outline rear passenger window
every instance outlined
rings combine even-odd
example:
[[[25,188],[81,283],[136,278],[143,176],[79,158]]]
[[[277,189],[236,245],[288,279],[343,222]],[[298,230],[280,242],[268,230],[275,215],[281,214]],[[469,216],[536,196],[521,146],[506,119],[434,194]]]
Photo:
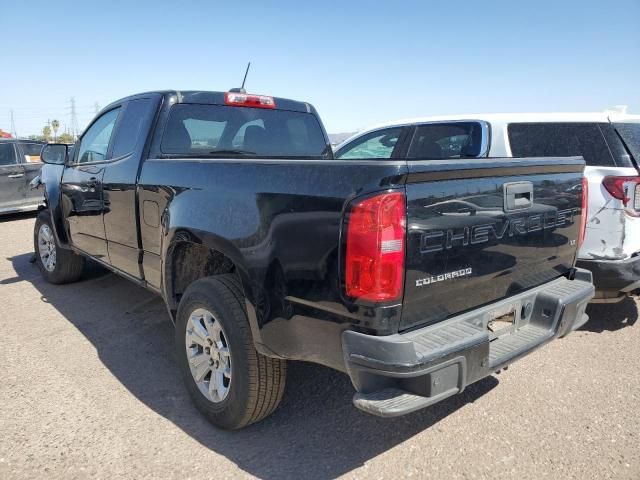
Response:
[[[574,156],[583,156],[588,166],[616,166],[598,124],[594,123],[513,123],[508,126],[508,135],[513,157]]]
[[[398,127],[375,131],[365,135],[357,139],[340,149],[336,154],[336,158],[341,159],[387,159],[391,158],[393,151],[402,131],[402,127]]]
[[[141,99],[137,100],[133,100],[128,103],[122,119],[119,124],[117,132],[114,139],[112,158],[115,158],[133,153],[141,136],[142,127],[143,123],[147,117],[151,103],[151,99]]]
[[[632,167],[634,166],[629,153],[617,131],[612,124],[608,123],[599,125],[602,133],[608,146],[614,161],[617,167]]]
[[[43,145],[35,143],[20,143],[21,148],[25,157],[25,162],[30,163],[40,163],[41,161],[40,156]]]
[[[640,123],[614,123],[615,129],[624,142],[628,150],[633,156],[637,163],[640,163]]]
[[[17,159],[13,143],[0,143],[0,166],[7,165],[12,165],[17,163]]]
[[[483,148],[483,141],[482,124],[475,122],[455,122],[453,123],[438,123],[422,125],[417,128],[409,149],[408,158],[413,159],[437,159],[470,158],[482,156],[487,153]]]

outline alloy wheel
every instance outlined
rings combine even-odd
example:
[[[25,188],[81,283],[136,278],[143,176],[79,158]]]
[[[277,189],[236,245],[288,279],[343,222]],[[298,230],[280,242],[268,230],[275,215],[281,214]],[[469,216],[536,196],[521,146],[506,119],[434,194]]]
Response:
[[[222,402],[228,396],[232,373],[231,357],[226,337],[222,326],[212,313],[205,309],[199,307],[191,313],[188,320],[185,336],[185,345],[189,367],[194,380],[202,394],[210,401],[214,403]]]
[[[53,272],[56,265],[56,245],[51,228],[46,224],[42,224],[39,229],[38,234],[38,251],[42,265],[49,272]]]

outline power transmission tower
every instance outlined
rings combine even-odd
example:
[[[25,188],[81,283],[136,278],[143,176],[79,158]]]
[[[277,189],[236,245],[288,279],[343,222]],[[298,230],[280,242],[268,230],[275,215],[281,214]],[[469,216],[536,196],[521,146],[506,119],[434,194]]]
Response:
[[[75,140],[77,136],[78,126],[76,107],[75,101],[75,97],[71,97],[69,101],[70,103],[70,122],[71,134]]]
[[[12,108],[10,111],[10,125],[11,133],[15,139],[16,137],[17,139],[17,134],[15,125],[14,116],[14,112]]]

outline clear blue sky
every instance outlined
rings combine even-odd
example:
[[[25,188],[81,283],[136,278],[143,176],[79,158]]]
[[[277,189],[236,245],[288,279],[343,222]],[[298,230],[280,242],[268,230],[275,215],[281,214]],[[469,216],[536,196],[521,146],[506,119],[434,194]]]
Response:
[[[329,132],[354,131],[372,123],[405,117],[448,113],[538,111],[598,111],[615,104],[628,104],[631,112],[640,113],[640,0],[580,1],[359,1],[178,1],[5,1],[0,5],[0,29],[2,41],[2,66],[0,78],[0,128],[9,129],[9,109],[13,107],[18,135],[38,133],[48,118],[70,123],[68,97],[75,96],[81,128],[92,118],[95,101],[101,106],[128,94],[155,89],[199,89],[224,90],[239,85],[247,61],[253,61],[247,85],[249,91],[309,101],[317,107]]]

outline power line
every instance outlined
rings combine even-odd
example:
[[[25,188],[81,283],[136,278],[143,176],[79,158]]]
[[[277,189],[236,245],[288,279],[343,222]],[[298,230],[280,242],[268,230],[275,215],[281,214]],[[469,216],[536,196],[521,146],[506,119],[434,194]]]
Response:
[[[34,110],[34,109],[38,110],[44,108],[64,108],[68,109],[70,106],[64,106],[60,104],[52,105],[43,105],[21,106],[17,106],[13,104],[0,104],[0,108],[12,108],[15,110]],[[94,109],[95,102],[90,105],[75,105],[79,109]],[[68,104],[68,100],[63,103]]]

